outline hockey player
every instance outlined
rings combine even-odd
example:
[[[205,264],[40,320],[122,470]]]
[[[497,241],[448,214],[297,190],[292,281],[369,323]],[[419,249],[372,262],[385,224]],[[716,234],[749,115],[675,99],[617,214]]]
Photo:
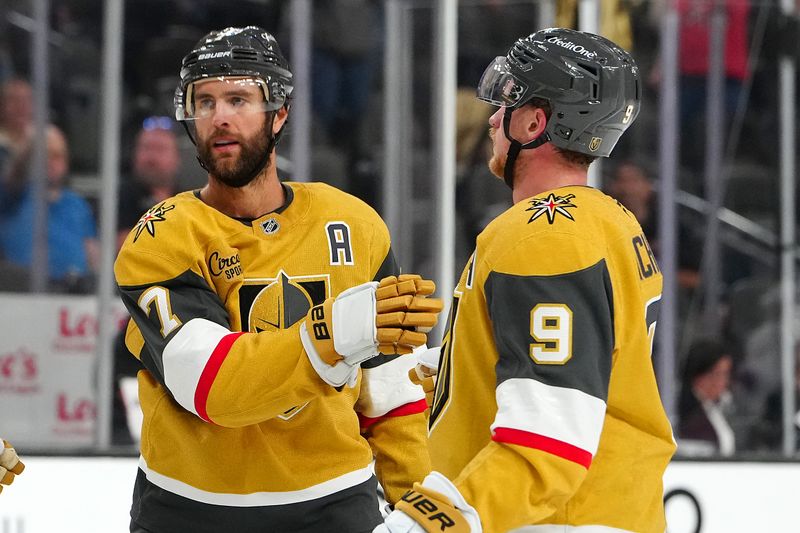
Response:
[[[23,472],[25,466],[19,458],[15,450],[9,442],[1,438],[0,439],[2,446],[0,449],[0,494],[3,490],[4,486],[10,485],[14,481],[15,477]]]
[[[482,234],[454,292],[448,329],[441,350],[430,420],[430,444],[433,472],[402,498],[379,531],[404,532],[502,532],[512,530],[540,533],[664,533],[662,474],[676,447],[659,396],[650,355],[663,279],[636,218],[615,200],[586,185],[588,165],[597,157],[607,157],[639,112],[641,87],[638,68],[630,55],[603,37],[565,29],[547,29],[518,40],[505,57],[498,57],[485,71],[478,88],[478,98],[500,107],[489,120],[493,146],[490,169],[512,187],[514,206],[491,222]]]
[[[416,358],[403,355],[422,345],[441,308],[441,301],[426,297],[435,290],[432,282],[410,275],[398,276],[386,226],[371,208],[348,194],[319,183],[281,183],[277,177],[275,146],[286,126],[293,76],[273,36],[257,27],[210,32],[183,60],[176,96],[176,114],[197,146],[198,160],[208,173],[207,186],[169,198],[148,210],[127,237],[114,267],[121,296],[132,317],[125,342],[147,369],[139,373],[140,400],[144,415],[140,463],[133,496],[131,532],[291,532],[370,531],[381,521],[371,460],[390,503],[430,470],[426,441],[424,392],[405,378]]]

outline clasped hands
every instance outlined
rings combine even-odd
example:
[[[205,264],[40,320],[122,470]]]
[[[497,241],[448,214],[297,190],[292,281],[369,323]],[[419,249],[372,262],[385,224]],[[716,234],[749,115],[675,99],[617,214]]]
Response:
[[[359,364],[379,354],[410,354],[417,347],[424,346],[427,340],[427,334],[436,323],[443,306],[442,299],[429,297],[435,290],[435,283],[418,275],[387,276],[379,282],[369,282],[348,289],[310,310],[300,329],[301,340],[312,365],[323,380],[336,387],[355,385]]]

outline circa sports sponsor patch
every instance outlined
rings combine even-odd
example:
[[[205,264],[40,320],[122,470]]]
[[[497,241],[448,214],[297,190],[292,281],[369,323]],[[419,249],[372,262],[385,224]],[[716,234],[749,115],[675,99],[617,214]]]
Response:
[[[166,201],[149,209],[139,220],[134,227],[135,234],[133,241],[136,242],[144,230],[146,229],[151,236],[155,237],[155,223],[164,221],[167,212],[175,208],[175,205],[166,205]]]
[[[530,223],[546,214],[549,224],[553,224],[558,214],[562,215],[568,219],[574,221],[573,215],[567,209],[578,207],[570,201],[576,196],[572,193],[565,196],[560,196],[550,193],[546,198],[534,198],[529,201],[530,207],[525,210],[533,212],[528,221]]]
[[[230,280],[241,275],[242,270],[240,257],[238,251],[231,251],[223,253],[214,250],[210,255],[207,261],[210,273],[215,277],[225,275],[226,279]]]

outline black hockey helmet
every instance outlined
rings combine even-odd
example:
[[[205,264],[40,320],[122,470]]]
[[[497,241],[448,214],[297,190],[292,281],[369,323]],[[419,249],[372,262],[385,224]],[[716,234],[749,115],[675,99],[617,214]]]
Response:
[[[275,38],[265,30],[254,26],[249,26],[242,28],[231,27],[218,31],[213,31],[204,36],[182,60],[180,75],[180,81],[175,93],[176,119],[180,121],[193,119],[192,87],[194,83],[211,78],[251,78],[261,85],[265,98],[264,111],[274,111],[289,105],[292,89],[292,74],[288,63],[281,51]]]
[[[486,69],[479,83],[477,94],[478,98],[498,106],[506,106],[507,111],[517,109],[536,97],[548,100],[552,111],[544,135],[520,148],[534,148],[548,141],[560,148],[593,156],[608,157],[620,137],[639,114],[641,99],[641,91],[639,70],[630,54],[604,37],[571,29],[549,28],[534,33],[517,41],[504,57],[499,57]]]

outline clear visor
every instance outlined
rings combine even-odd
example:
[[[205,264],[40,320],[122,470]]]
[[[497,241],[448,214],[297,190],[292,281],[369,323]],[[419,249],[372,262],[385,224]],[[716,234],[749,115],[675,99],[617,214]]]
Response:
[[[484,101],[497,106],[514,107],[518,104],[525,94],[528,88],[526,84],[518,80],[511,72],[505,56],[498,56],[486,69],[482,76],[477,89],[477,98]]]
[[[275,111],[285,104],[287,89],[280,83],[270,83],[259,78],[247,77],[211,77],[192,82],[186,88],[185,94],[178,87],[175,94],[175,118],[179,121],[189,121],[205,119],[217,116],[243,115]]]

